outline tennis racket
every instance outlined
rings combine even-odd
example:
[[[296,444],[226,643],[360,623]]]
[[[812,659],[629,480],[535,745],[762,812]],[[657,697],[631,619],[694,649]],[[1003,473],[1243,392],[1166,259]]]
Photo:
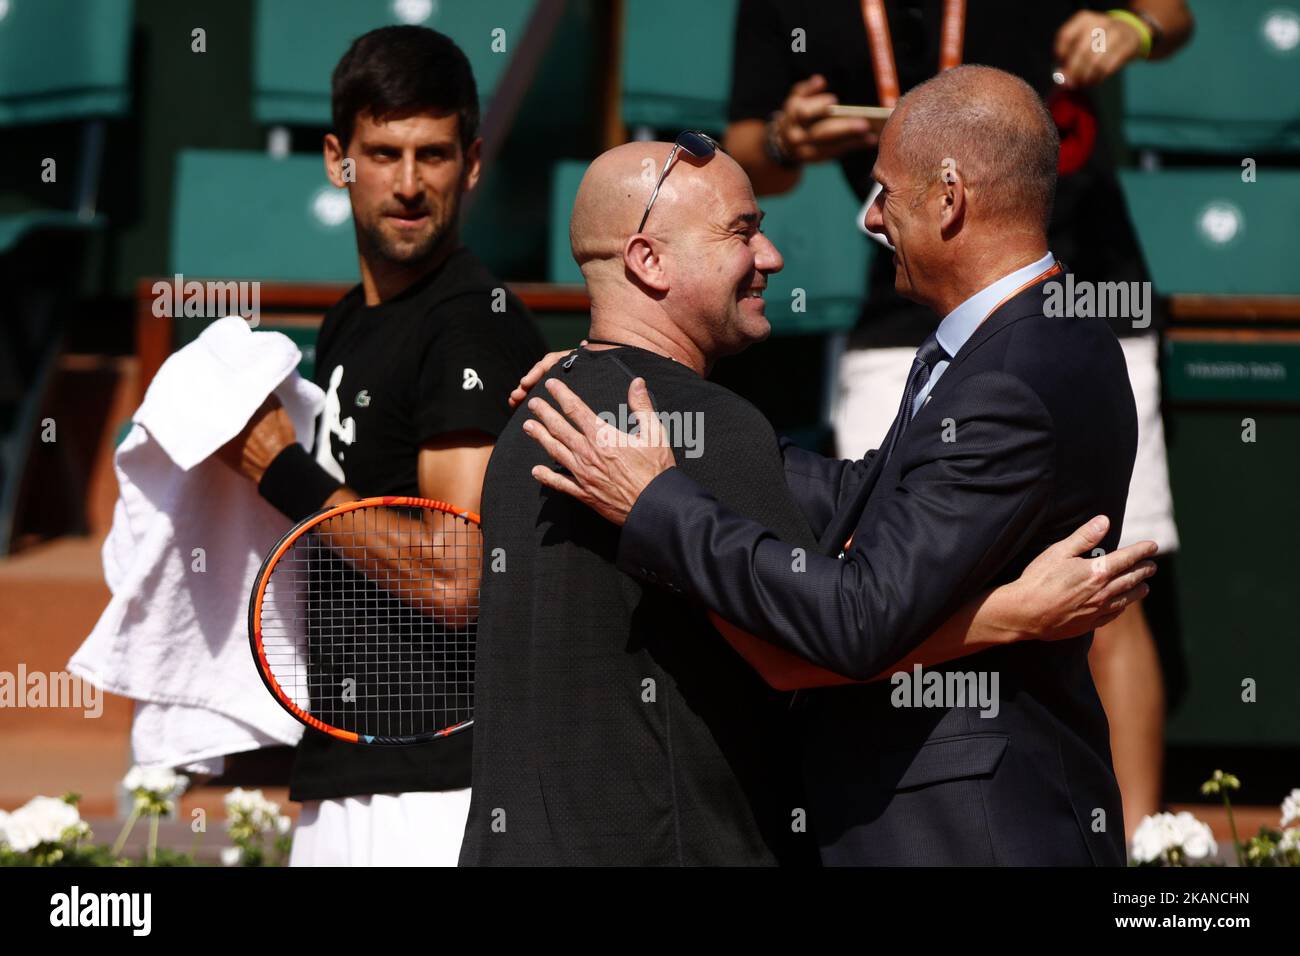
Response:
[[[250,644],[263,682],[279,704],[302,723],[335,738],[359,744],[396,745],[420,743],[454,734],[472,725],[476,626],[478,617],[481,550],[478,515],[430,499],[390,496],[361,499],[318,512],[292,527],[269,552],[256,577],[248,610]]]

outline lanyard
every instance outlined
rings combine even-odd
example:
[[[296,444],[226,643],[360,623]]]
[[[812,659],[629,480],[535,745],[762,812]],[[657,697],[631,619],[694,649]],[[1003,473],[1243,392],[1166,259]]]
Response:
[[[1032,286],[1052,276],[1062,272],[1061,262],[1057,261],[1042,273],[1026,282],[1021,286],[1004,297],[985,317],[984,322],[1011,300]]]
[[[862,14],[868,37],[878,96],[882,106],[891,107],[895,105],[900,95],[898,76],[884,4],[884,0],[862,0]],[[960,64],[962,60],[966,6],[965,0],[945,0],[941,32],[940,72],[950,69]]]

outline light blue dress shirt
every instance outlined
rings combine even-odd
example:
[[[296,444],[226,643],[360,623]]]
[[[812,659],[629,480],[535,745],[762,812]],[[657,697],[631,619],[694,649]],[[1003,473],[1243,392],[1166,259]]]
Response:
[[[950,357],[955,357],[990,313],[1009,295],[1051,267],[1056,260],[1050,250],[1043,258],[995,281],[964,301],[943,318],[936,332],[936,339]],[[925,403],[934,387],[950,363],[949,361],[938,361],[929,378],[914,400],[912,410],[913,417]]]

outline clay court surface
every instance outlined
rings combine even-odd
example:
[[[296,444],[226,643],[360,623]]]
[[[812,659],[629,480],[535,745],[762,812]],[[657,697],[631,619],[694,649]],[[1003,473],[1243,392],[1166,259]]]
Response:
[[[71,789],[82,794],[81,811],[95,831],[97,839],[111,841],[118,832],[117,786],[130,766],[129,740],[132,703],[125,698],[105,693],[101,715],[93,720],[83,715],[84,708],[4,708],[0,714],[0,809],[13,810],[35,795],[59,796]],[[100,539],[67,537],[33,547],[0,562],[0,658],[7,670],[23,660],[29,672],[59,672],[93,626],[109,598],[100,567]],[[188,850],[193,838],[188,826],[191,810],[200,806],[209,812],[209,832],[202,845],[213,850],[224,843],[219,832],[225,786],[197,785],[183,796],[180,819],[160,832],[163,843]],[[287,787],[261,786],[268,797],[280,803],[282,811],[296,817],[298,806],[287,802]],[[138,826],[131,843],[143,842],[146,827]]]

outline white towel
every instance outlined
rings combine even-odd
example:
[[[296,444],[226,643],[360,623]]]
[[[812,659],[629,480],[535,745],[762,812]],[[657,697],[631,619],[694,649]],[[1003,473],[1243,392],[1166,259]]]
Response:
[[[68,669],[100,687],[138,701],[132,732],[133,761],[146,767],[200,765],[215,771],[219,756],[299,740],[303,727],[273,701],[260,679],[250,653],[247,628],[248,593],[265,554],[289,526],[288,520],[259,496],[253,484],[210,455],[239,433],[270,392],[278,395],[303,445],[310,450],[314,420],[325,400],[322,391],[295,372],[301,353],[282,333],[254,332],[236,315],[213,322],[196,340],[172,355],[156,375],[114,460],[119,489],[112,527],[103,547],[105,577],[113,596],[94,629],[70,662]]]

